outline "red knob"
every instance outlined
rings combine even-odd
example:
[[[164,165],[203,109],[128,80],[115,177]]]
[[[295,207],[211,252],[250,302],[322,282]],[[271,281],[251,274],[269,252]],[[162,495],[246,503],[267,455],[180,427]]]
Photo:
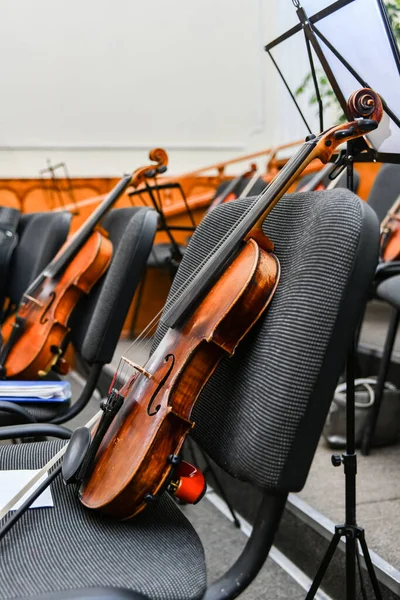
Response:
[[[204,475],[195,467],[183,460],[176,469],[173,480],[170,485],[170,489],[177,498],[183,502],[190,504],[195,504],[199,502],[205,494],[207,487]]]

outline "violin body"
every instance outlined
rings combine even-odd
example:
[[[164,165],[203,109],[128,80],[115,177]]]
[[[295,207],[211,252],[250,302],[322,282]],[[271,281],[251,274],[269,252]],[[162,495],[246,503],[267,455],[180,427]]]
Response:
[[[398,260],[400,256],[400,196],[399,196],[387,213],[381,224],[381,258],[384,262]]]
[[[103,201],[84,223],[67,241],[56,256],[35,280],[31,284],[23,296],[15,314],[6,320],[2,327],[3,343],[0,350],[0,376],[10,378],[33,379],[45,376],[53,367],[63,374],[68,373],[68,366],[62,356],[68,342],[67,336],[69,332],[68,321],[72,311],[83,294],[88,294],[109,266],[112,256],[112,244],[101,232],[100,222],[130,185],[137,187],[149,178],[165,172],[168,162],[168,156],[162,148],[155,148],[149,152],[149,159],[157,163],[136,169],[133,173],[124,175]]]
[[[8,378],[36,379],[46,374],[60,359],[69,330],[68,321],[72,311],[83,294],[87,294],[108,268],[112,255],[112,243],[95,230],[58,279],[45,277],[39,286],[34,298],[24,295],[17,315],[25,320],[24,335],[15,342],[10,351],[4,365]],[[11,315],[2,326],[3,337],[6,342],[11,335],[15,322],[15,316]]]
[[[120,519],[130,518],[144,509],[148,501],[165,489],[169,482],[173,468],[170,457],[178,454],[188,433],[194,425],[191,419],[192,409],[202,389],[223,357],[232,355],[240,341],[261,315],[271,301],[279,280],[280,270],[278,259],[250,239],[241,249],[231,264],[182,327],[170,328],[160,344],[144,366],[146,372],[135,375],[121,391],[126,399],[107,432],[96,455],[90,474],[82,483],[79,493],[81,502],[89,508],[98,509]]]

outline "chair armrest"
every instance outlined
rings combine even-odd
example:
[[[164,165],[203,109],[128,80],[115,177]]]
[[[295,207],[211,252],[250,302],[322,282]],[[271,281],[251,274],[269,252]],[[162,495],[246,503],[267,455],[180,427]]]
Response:
[[[71,430],[61,426],[50,424],[31,423],[29,424],[14,425],[8,426],[0,427],[0,440],[4,440],[20,438],[45,436],[54,437],[62,439],[69,439],[72,434]]]
[[[10,413],[18,416],[24,421],[28,423],[34,423],[37,421],[32,414],[27,410],[21,406],[17,403],[8,401],[0,401],[0,412]]]
[[[14,600],[149,600],[148,597],[133,591],[114,588],[86,588],[84,589],[80,589],[52,592],[47,594],[43,594],[26,597],[19,597]]]

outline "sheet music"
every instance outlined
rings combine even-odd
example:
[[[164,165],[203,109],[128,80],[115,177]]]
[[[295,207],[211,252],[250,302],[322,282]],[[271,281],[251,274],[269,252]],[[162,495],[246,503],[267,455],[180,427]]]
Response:
[[[0,511],[13,497],[40,469],[35,470],[10,470],[0,471]],[[48,487],[34,502],[30,508],[53,507],[54,503],[52,497],[50,487]],[[14,506],[14,510],[20,507],[28,496],[47,478],[47,472],[22,499]]]

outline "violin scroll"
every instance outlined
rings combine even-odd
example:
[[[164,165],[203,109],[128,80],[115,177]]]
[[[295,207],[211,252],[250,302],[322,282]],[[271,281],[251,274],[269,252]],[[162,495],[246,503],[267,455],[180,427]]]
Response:
[[[369,88],[362,88],[351,95],[348,101],[348,110],[353,119],[360,118],[366,118],[375,120],[379,123],[383,114],[383,109],[382,102],[378,94]]]
[[[168,162],[168,154],[164,149],[160,148],[153,148],[149,153],[149,159],[157,163],[157,167],[156,168],[158,173],[162,173],[167,170]]]
[[[339,145],[357,138],[369,133],[377,128],[383,114],[383,109],[381,100],[378,94],[368,88],[362,88],[352,94],[348,102],[348,109],[354,120],[332,128],[322,133],[318,136],[317,143],[313,157],[318,158],[324,163],[327,163]]]
[[[165,173],[167,169],[168,161],[168,154],[164,149],[160,148],[153,148],[149,153],[149,159],[157,164],[153,165],[149,165],[137,169],[133,172],[131,181],[131,185],[136,188],[148,178],[152,178],[159,174]]]

